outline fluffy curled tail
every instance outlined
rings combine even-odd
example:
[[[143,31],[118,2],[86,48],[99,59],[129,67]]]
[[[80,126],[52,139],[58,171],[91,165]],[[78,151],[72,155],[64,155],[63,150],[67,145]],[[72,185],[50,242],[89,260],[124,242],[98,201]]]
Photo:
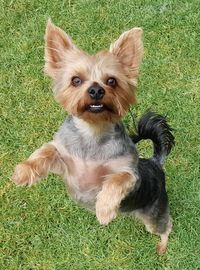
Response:
[[[172,130],[168,124],[166,118],[166,117],[159,115],[154,112],[147,112],[147,113],[143,115],[139,121],[137,129],[137,134],[132,136],[131,138],[134,143],[136,143],[144,139],[148,139],[152,140],[154,147],[154,153],[152,158],[161,165],[163,164],[166,156],[170,153],[171,149],[175,143],[173,133],[172,135]]]

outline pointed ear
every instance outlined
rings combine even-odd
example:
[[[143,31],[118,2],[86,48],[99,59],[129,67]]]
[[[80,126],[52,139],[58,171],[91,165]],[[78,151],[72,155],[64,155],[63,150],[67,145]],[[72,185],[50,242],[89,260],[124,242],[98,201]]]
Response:
[[[45,72],[50,76],[53,78],[56,76],[57,71],[61,68],[64,61],[65,56],[67,52],[67,51],[71,50],[75,47],[72,42],[69,36],[61,29],[53,24],[49,18],[46,28],[45,39]]]
[[[110,52],[117,56],[123,64],[129,68],[130,76],[131,77],[137,77],[138,75],[140,62],[141,62],[143,54],[143,44],[142,40],[143,30],[140,28],[134,28],[130,30],[123,33],[119,38],[119,39],[114,42],[110,47]]]

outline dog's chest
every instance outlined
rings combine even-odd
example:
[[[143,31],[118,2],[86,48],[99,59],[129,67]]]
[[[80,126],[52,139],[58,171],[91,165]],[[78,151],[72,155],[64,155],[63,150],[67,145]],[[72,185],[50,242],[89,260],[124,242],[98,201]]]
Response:
[[[135,156],[137,156],[135,148],[127,135],[123,131],[123,127],[120,126],[114,127],[106,133],[99,137],[90,136],[90,134],[83,133],[82,130],[78,129],[74,125],[73,119],[65,122],[54,138],[54,143],[58,150],[66,166],[65,180],[69,191],[72,197],[76,200],[84,204],[94,204],[97,194],[100,190],[103,182],[108,174],[116,173],[123,170],[123,168],[131,167],[132,162]]]
[[[103,182],[105,178],[105,176],[112,172],[111,167],[107,166],[103,161],[95,161],[83,160],[76,157],[69,156],[64,158],[64,160],[67,166],[67,171],[65,179],[69,192],[74,199],[79,202],[84,204],[88,204],[94,203],[97,194],[101,188]]]

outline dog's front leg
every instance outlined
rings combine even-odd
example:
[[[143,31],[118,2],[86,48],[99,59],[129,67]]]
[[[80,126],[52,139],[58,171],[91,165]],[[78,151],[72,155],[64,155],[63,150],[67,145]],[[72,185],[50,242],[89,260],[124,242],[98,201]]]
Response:
[[[45,144],[40,148],[35,151],[27,160],[17,165],[15,169],[14,173],[12,177],[13,181],[18,185],[26,185],[30,186],[39,180],[39,179],[48,175],[49,171],[60,173],[64,172],[63,171],[63,162],[56,147],[51,143],[46,143],[48,144]]]
[[[116,174],[112,174],[106,177],[105,181],[103,183],[102,190],[98,193],[97,197],[96,206],[96,214],[97,218],[100,223],[101,224],[106,225],[113,220],[116,216],[121,202],[126,196],[134,187],[136,182],[136,178],[133,174],[126,172],[121,172]]]

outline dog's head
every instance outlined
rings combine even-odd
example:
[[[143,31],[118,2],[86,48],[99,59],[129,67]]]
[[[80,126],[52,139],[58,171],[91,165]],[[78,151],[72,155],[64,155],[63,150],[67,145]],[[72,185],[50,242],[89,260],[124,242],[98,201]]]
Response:
[[[138,28],[134,28],[123,33],[118,40],[111,44],[109,51],[107,50],[101,51],[95,55],[90,55],[82,51],[75,46],[70,38],[65,32],[48,21],[45,37],[45,71],[49,76],[53,78],[55,87],[54,88],[56,100],[61,103],[67,112],[90,123],[109,122],[117,122],[126,113],[130,105],[135,103],[135,92],[139,69],[140,62],[143,54],[142,33],[142,29]]]

